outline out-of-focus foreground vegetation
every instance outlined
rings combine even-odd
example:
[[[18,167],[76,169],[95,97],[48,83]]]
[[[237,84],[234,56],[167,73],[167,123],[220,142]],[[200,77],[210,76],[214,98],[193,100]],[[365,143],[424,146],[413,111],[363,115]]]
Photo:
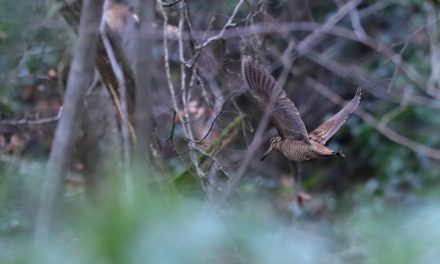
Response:
[[[55,235],[45,242],[34,240],[35,220],[39,210],[43,183],[48,173],[45,169],[65,92],[75,33],[59,12],[64,1],[22,0],[0,1],[0,263],[436,263],[440,257],[440,181],[440,64],[439,5],[434,1],[403,0],[325,1],[279,0],[257,1],[187,1],[192,34],[185,35],[183,48],[187,60],[197,52],[197,45],[206,42],[205,31],[212,35],[219,33],[225,24],[230,25],[219,38],[205,43],[194,67],[188,67],[187,91],[180,90],[181,68],[178,39],[180,3],[164,8],[155,7],[150,66],[152,77],[152,110],[155,121],[156,153],[162,170],[150,170],[136,179],[128,192],[124,182],[123,141],[118,113],[98,77],[85,96],[77,131],[78,138],[53,225]],[[350,99],[358,86],[363,86],[363,96],[359,109],[329,143],[333,149],[341,149],[347,157],[299,164],[301,183],[294,181],[292,163],[279,154],[273,153],[263,162],[258,161],[275,130],[268,130],[245,171],[239,185],[221,205],[217,202],[242,167],[262,115],[247,93],[240,75],[240,58],[243,52],[253,53],[279,81],[298,107],[308,129],[312,129],[341,107],[339,98]],[[170,97],[170,81],[177,88],[179,101],[176,107]],[[314,197],[300,204],[295,196],[301,189]],[[167,19],[168,55],[164,51],[164,13]],[[113,33],[120,39],[131,37],[118,27]],[[170,62],[170,77],[164,64],[167,58]],[[194,139],[188,139],[189,129]]]

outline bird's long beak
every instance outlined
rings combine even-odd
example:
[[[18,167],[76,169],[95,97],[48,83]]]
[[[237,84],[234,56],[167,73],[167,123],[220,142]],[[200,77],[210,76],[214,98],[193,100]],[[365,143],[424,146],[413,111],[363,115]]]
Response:
[[[272,150],[273,149],[272,146],[273,145],[271,145],[266,152],[265,152],[260,160],[261,161],[263,161],[266,157]]]

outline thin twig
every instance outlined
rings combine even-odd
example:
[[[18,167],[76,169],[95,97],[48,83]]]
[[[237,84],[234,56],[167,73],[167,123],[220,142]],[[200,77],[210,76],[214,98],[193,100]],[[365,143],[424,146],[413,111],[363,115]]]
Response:
[[[172,125],[169,137],[166,140],[166,142],[172,141],[174,136],[175,127],[176,123],[176,116],[177,114],[175,110],[173,110],[172,123]]]
[[[157,1],[162,5],[160,6],[166,7],[170,7],[177,4],[178,3],[182,1],[183,0],[176,0],[172,2],[168,3],[165,3],[159,0]]]
[[[206,139],[209,135],[213,129],[213,127],[215,123],[222,113],[222,111],[220,111],[215,117],[213,121],[212,121],[210,126],[207,132],[200,140],[194,142],[197,144],[204,144],[204,143]]]
[[[189,125],[189,117],[187,100],[186,81],[186,71],[184,61],[183,36],[184,11],[184,7],[185,3],[181,1],[180,6],[180,14],[178,36],[179,53],[179,57],[181,62],[181,85],[182,97],[183,111],[182,126],[185,136],[190,139],[189,143],[190,151],[190,157],[196,169],[198,176],[202,178],[203,174],[198,164],[197,158],[195,152],[194,154],[195,145],[193,141],[194,139],[191,128]],[[179,105],[174,85],[172,81],[171,74],[169,58],[168,37],[167,31],[168,21],[168,15],[164,9],[164,8],[160,6],[161,11],[163,19],[164,56],[166,74],[168,86],[171,94],[174,110],[177,113],[179,113]]]
[[[215,35],[209,38],[197,47],[197,49],[200,49],[207,46],[208,45],[212,42],[219,39],[223,38],[224,34],[228,28],[232,26],[232,23],[236,16],[241,6],[245,1],[243,0],[239,0],[234,9],[231,16],[230,16],[228,20],[220,31]]]
[[[61,116],[63,111],[63,107],[60,107],[60,108],[57,115],[52,117],[44,118],[33,120],[26,119],[14,120],[0,120],[0,125],[10,125],[14,126],[29,125],[41,125],[55,122],[59,120]]]
[[[358,36],[360,38],[362,38],[367,35],[366,32],[363,27],[361,22],[359,13],[356,7],[351,10],[350,15],[352,26],[355,32]]]
[[[401,56],[395,53],[391,48],[369,36],[360,39],[354,31],[340,26],[335,26],[328,28],[321,28],[319,34],[327,34],[341,37],[361,43],[366,46],[385,56],[390,62],[394,64],[414,83],[419,87],[421,91],[433,97],[440,96],[433,93],[429,93],[426,90],[426,84],[424,80],[418,72],[414,68],[402,61]],[[237,28],[225,30],[222,38],[237,38],[251,36],[257,33],[272,33],[276,32],[278,33],[292,31],[314,31],[324,24],[306,21],[308,22],[271,23],[256,23],[246,28]],[[206,32],[208,31],[199,32],[193,31],[193,37],[202,39],[205,34],[209,35],[218,33],[216,32]],[[304,53],[305,49],[301,52]]]
[[[373,14],[377,14],[379,11],[384,9],[393,4],[398,4],[399,1],[391,0],[380,0],[382,1],[378,1],[368,6],[363,9],[359,10],[359,14],[360,18],[364,18]]]
[[[402,100],[401,92],[396,91],[394,92],[388,89],[388,94],[384,95],[382,91],[386,88],[374,89],[373,85],[374,86],[378,86],[377,81],[373,81],[371,77],[367,75],[364,71],[353,66],[347,67],[347,65],[343,65],[335,60],[324,56],[322,54],[315,51],[310,51],[304,56],[312,61],[327,69],[337,75],[351,82],[357,86],[367,86],[371,87],[368,91],[377,97],[391,102],[400,104]],[[440,108],[440,101],[424,96],[413,94],[407,98],[408,102],[407,103],[411,105],[415,105],[424,107],[428,107],[437,109]],[[396,74],[394,72],[393,76]]]
[[[224,140],[232,134],[235,129],[239,126],[242,121],[242,116],[237,116],[228,124],[214,141],[207,147],[206,151],[202,151],[202,156],[201,154],[198,158],[199,164],[203,164],[207,159],[212,157],[223,145]],[[189,172],[193,170],[193,166],[194,165],[190,166],[180,173],[174,178],[174,181],[178,181],[186,176]]]
[[[184,6],[184,10],[185,20],[188,28],[189,42],[190,46],[193,51],[195,50],[195,40],[192,35],[192,24],[190,18],[188,5],[186,3]]]
[[[192,161],[196,169],[197,174],[199,178],[203,177],[205,173],[201,169],[198,163],[197,157],[195,152],[193,151],[196,147],[194,141],[194,137],[191,125],[190,124],[189,112],[188,101],[188,88],[186,84],[186,70],[184,54],[184,46],[183,35],[185,19],[185,8],[186,2],[183,0],[180,3],[180,12],[179,16],[178,33],[178,43],[180,64],[181,84],[181,94],[183,109],[183,122],[182,122],[186,135],[189,140],[188,145],[189,143],[190,150],[189,154]]]
[[[169,53],[168,42],[169,37],[168,39],[169,34],[167,32],[168,20],[168,16],[166,12],[162,7],[160,4],[160,9],[163,19],[163,38],[164,58],[165,70],[168,87],[170,92],[174,110],[177,114],[179,112],[179,108],[175,89],[174,85],[172,81],[170,65]]]
[[[323,24],[315,28],[315,30],[300,42],[296,45],[289,45],[289,48],[283,53],[288,54],[294,49],[294,53],[288,59],[283,61],[285,66],[283,70],[278,79],[278,83],[283,87],[287,79],[288,71],[290,71],[295,59],[303,55],[320,43],[323,38],[323,33],[326,32],[332,28],[342,19],[350,12],[358,6],[362,0],[353,0],[340,7],[334,16],[329,19]]]
[[[217,115],[214,117],[207,132],[205,134],[200,140],[194,142],[197,144],[203,144],[206,139],[212,131],[215,123],[219,117],[220,117],[223,112],[223,109],[225,105],[232,97],[236,95],[236,93],[232,93],[223,103],[221,108]]]
[[[298,44],[295,51],[298,56],[302,55],[314,47],[319,43],[318,39],[321,38],[323,32],[327,32],[332,28],[347,14],[354,9],[363,1],[361,0],[353,0],[339,8],[338,12],[333,16],[326,22],[317,28],[309,35]]]

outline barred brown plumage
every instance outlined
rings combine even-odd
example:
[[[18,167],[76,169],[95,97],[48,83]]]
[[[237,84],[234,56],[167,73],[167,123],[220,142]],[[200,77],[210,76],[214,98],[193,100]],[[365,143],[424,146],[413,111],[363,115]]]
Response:
[[[261,110],[265,110],[270,101],[273,100],[273,109],[270,109],[271,113],[271,122],[277,130],[280,136],[271,138],[270,142],[270,146],[261,159],[262,160],[274,149],[279,151],[286,157],[291,160],[300,161],[314,160],[322,156],[339,156],[346,157],[341,152],[332,150],[325,146],[326,142],[336,133],[346,120],[348,116],[358,107],[361,97],[361,88],[358,88],[355,96],[347,105],[334,115],[311,132],[307,133],[304,123],[300,116],[299,112],[293,102],[287,96],[283,89],[269,73],[260,65],[256,64],[250,56],[243,56],[242,61],[242,71],[243,77],[249,88],[251,94],[257,102]]]

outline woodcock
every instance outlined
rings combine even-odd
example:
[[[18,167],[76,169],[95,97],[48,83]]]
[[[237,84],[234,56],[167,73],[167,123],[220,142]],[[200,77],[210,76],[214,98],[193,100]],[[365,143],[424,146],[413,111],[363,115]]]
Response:
[[[270,106],[271,116],[270,118],[271,122],[278,132],[279,136],[270,138],[270,146],[261,159],[262,160],[273,150],[278,150],[287,158],[294,161],[306,161],[316,159],[320,157],[337,156],[346,157],[339,151],[335,151],[325,146],[326,142],[334,135],[343,124],[347,118],[358,106],[361,98],[361,88],[358,89],[353,99],[342,109],[311,132],[308,133],[299,112],[293,102],[287,97],[285,92],[272,76],[260,65],[256,64],[250,56],[244,56],[242,60],[242,71],[243,77],[250,89],[250,93],[254,97],[263,112],[269,104]]]

